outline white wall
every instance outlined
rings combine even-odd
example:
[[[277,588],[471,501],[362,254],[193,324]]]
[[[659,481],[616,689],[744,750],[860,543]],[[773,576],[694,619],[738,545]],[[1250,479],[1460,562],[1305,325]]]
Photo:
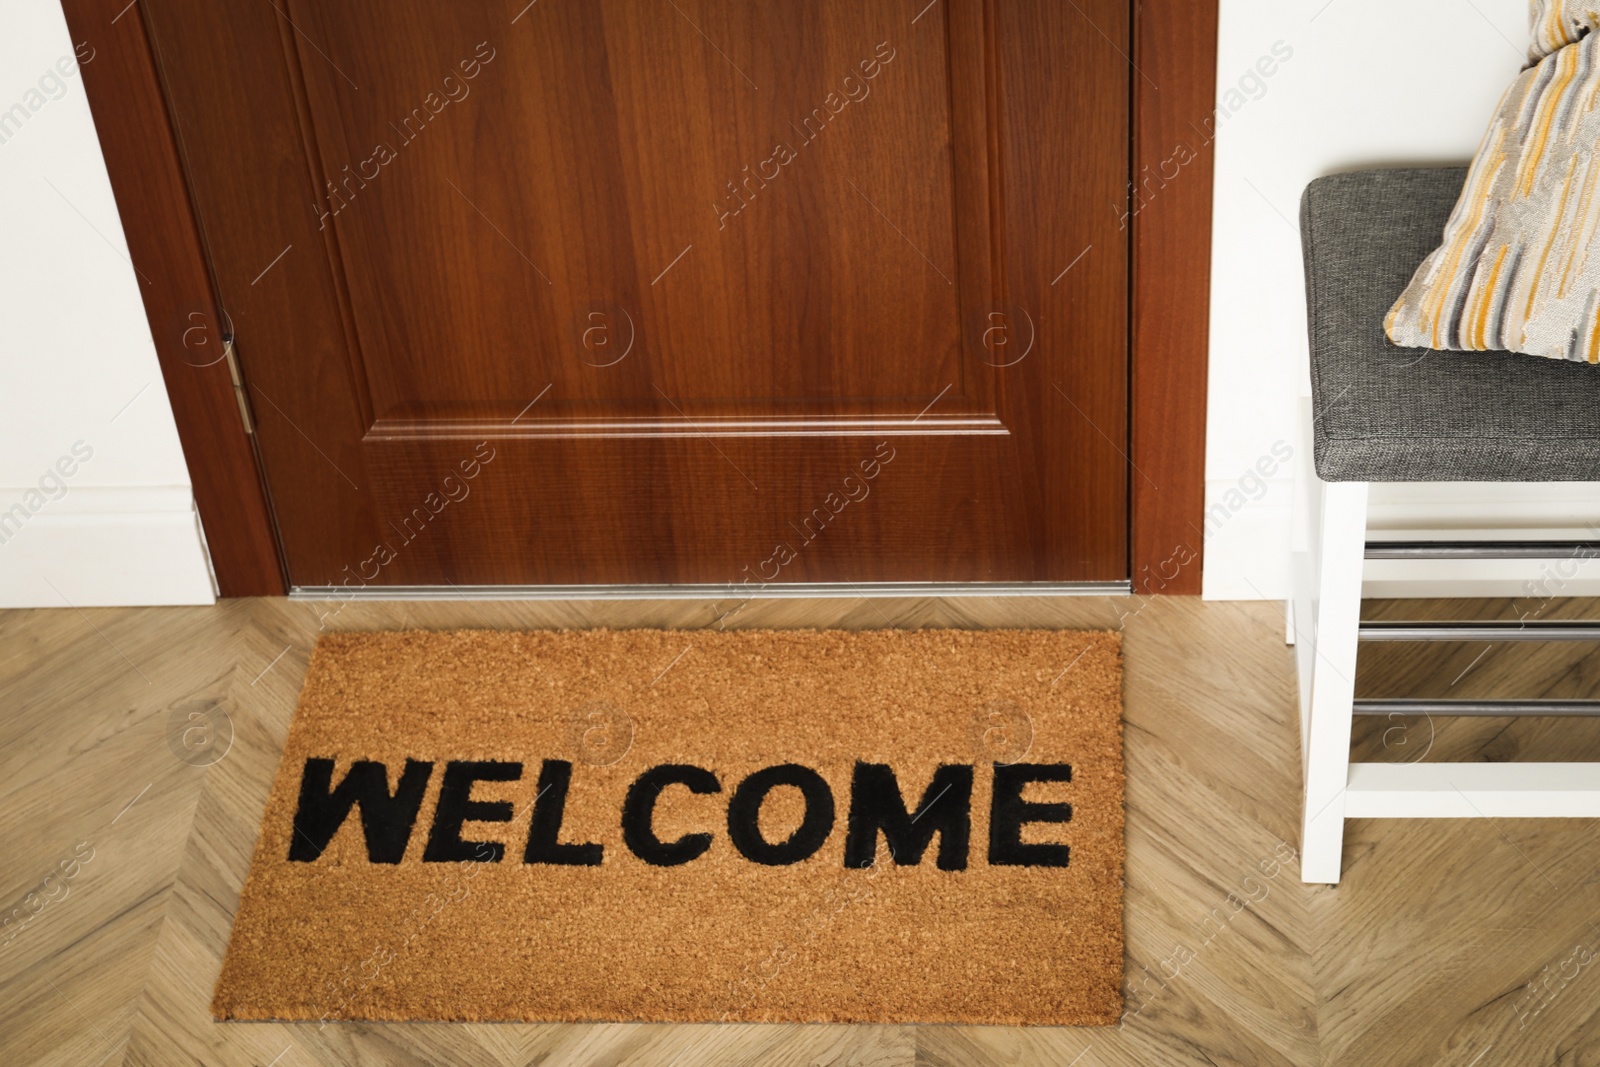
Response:
[[[1309,392],[1302,262],[1297,222],[1300,191],[1316,176],[1369,166],[1465,163],[1471,157],[1503,91],[1521,68],[1527,41],[1528,0],[1221,0],[1216,177],[1207,463],[1207,507],[1226,502],[1232,515],[1208,529],[1204,589],[1206,597],[1226,599],[1282,598],[1286,595],[1291,463],[1275,463],[1274,444],[1294,445],[1296,398]],[[1396,530],[1578,529],[1600,514],[1600,485],[1434,486],[1375,486],[1373,524]],[[1248,76],[1279,41],[1293,52],[1287,61],[1267,63],[1271,76]],[[1402,586],[1369,588],[1369,592],[1423,592]],[[1513,580],[1500,591],[1516,592],[1521,583]]]
[[[129,604],[209,603],[213,588],[183,456],[85,95],[59,0],[0,0],[0,151],[0,204],[5,206],[0,244],[0,607]],[[92,41],[79,52],[92,64]]]

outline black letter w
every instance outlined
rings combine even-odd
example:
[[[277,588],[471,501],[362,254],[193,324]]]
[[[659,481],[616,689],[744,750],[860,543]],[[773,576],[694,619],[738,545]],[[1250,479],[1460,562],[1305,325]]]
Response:
[[[308,863],[318,859],[354,806],[359,804],[369,859],[372,863],[398,864],[403,857],[431,775],[432,763],[408,759],[393,797],[388,791],[387,769],[382,762],[356,761],[337,788],[331,787],[335,760],[314,758],[306,760],[288,860]]]
[[[886,764],[872,764],[858,761],[855,765],[844,863],[847,867],[864,868],[874,864],[878,833],[881,829],[896,865],[918,865],[935,832],[941,834],[937,865],[940,870],[966,870],[970,832],[970,802],[974,776],[971,765],[940,765],[913,815],[906,809],[893,769]]]

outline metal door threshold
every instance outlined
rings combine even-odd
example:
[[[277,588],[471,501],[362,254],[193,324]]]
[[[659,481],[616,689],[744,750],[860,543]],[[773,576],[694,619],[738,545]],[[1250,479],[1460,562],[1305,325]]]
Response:
[[[710,584],[648,585],[548,585],[514,586],[451,585],[437,586],[293,586],[288,594],[292,600],[647,600],[657,599],[746,600],[810,598],[967,597],[1022,597],[1125,596],[1131,593],[1130,580],[1095,582],[1021,583],[771,583],[763,585]]]

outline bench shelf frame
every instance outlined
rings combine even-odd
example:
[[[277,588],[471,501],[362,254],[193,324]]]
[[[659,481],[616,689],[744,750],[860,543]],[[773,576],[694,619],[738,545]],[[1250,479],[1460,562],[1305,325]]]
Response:
[[[1340,880],[1345,820],[1352,818],[1600,818],[1600,763],[1351,763],[1353,715],[1398,713],[1590,715],[1600,713],[1600,701],[1356,701],[1355,693],[1357,649],[1362,640],[1598,640],[1600,623],[1556,623],[1524,628],[1516,624],[1452,623],[1361,624],[1360,613],[1364,560],[1370,558],[1553,558],[1553,554],[1582,555],[1590,543],[1529,542],[1525,557],[1509,542],[1398,545],[1394,542],[1366,542],[1369,482],[1322,482],[1313,469],[1310,400],[1302,405],[1302,439],[1297,454],[1291,575],[1293,593],[1287,604],[1287,639],[1295,647],[1303,764],[1301,875],[1304,882],[1333,884]]]

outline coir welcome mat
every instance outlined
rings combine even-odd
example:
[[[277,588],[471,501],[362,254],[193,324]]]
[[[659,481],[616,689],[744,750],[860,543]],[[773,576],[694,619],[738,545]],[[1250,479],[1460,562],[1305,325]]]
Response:
[[[346,634],[323,638],[315,651],[271,795],[212,1007],[220,1019],[776,1021],[1112,1024],[1121,1012],[1123,830],[1119,638],[1112,633],[941,630],[850,632],[571,631]]]

